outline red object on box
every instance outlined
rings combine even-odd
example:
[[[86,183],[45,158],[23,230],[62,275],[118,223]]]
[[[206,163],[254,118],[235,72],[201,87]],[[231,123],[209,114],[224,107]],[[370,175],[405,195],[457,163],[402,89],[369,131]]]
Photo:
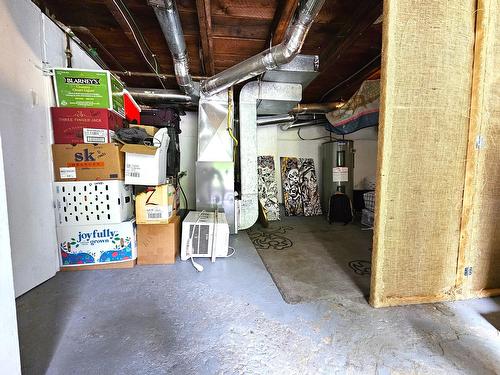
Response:
[[[80,144],[84,143],[83,132],[83,128],[94,129],[106,129],[107,139],[105,143],[110,142],[110,138],[109,131],[116,131],[124,127],[124,118],[115,112],[106,109],[84,108],[51,107],[51,114],[54,136],[54,144]]]
[[[131,95],[126,89],[123,93],[124,103],[125,118],[131,123],[141,124],[140,123],[140,115],[141,109],[140,107],[135,101]]]

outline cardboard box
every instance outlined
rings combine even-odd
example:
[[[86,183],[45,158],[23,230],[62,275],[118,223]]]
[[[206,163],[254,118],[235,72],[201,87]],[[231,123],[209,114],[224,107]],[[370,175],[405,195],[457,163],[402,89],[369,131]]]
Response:
[[[107,264],[117,262],[126,262],[137,258],[137,248],[135,224],[133,220],[115,224],[93,225],[77,225],[57,227],[57,235],[61,267],[69,267],[98,264]]]
[[[55,144],[79,144],[86,143],[99,144],[111,142],[111,138],[116,131],[124,127],[124,118],[114,112],[107,109],[79,108],[67,108],[51,107],[51,117]]]
[[[113,110],[124,117],[123,85],[121,81],[108,71],[100,70],[93,70],[62,68],[55,68],[53,78],[54,85],[56,96],[57,107],[101,108]]]
[[[121,147],[121,151],[125,153],[125,183],[132,185],[157,186],[165,184],[167,179],[167,153],[170,139],[167,128],[162,128],[155,134],[154,141],[154,146],[149,146],[134,144],[125,144]]]
[[[140,193],[136,195],[136,220],[137,224],[168,224],[174,214],[175,188],[170,184],[162,185],[148,188],[145,192]]]
[[[54,193],[56,204],[56,222],[58,226],[73,225],[91,225],[120,223],[132,218],[134,214],[133,192],[131,186],[124,185],[124,181],[112,180],[107,181],[75,182],[56,182],[54,185]]]
[[[180,216],[174,216],[169,224],[150,225],[140,224],[137,227],[138,251],[138,256],[137,260],[138,264],[173,264],[180,250]]]
[[[94,270],[117,269],[126,269],[133,268],[136,263],[135,258],[134,260],[106,263],[102,263],[87,265],[81,265],[77,267],[64,267],[60,268],[60,271],[68,272],[69,271],[83,271]]]
[[[120,145],[113,143],[100,145],[82,144],[75,145],[65,144],[58,144],[52,145],[53,157],[54,173],[56,181],[75,181],[116,180],[124,180],[124,154],[120,152]]]

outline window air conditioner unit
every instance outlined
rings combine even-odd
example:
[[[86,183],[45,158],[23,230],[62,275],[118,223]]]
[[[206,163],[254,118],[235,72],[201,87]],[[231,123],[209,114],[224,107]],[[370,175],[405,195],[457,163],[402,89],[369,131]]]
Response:
[[[202,257],[211,258],[213,263],[217,257],[227,257],[233,255],[229,251],[229,227],[224,213],[218,212],[212,212],[200,211],[202,212],[190,211],[182,223],[182,228],[181,261],[196,257]]]

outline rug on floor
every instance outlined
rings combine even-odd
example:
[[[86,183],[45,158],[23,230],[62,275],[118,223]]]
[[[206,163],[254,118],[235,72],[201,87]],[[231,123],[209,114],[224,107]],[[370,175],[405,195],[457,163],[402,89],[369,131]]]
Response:
[[[281,222],[272,222],[267,229],[257,224],[248,231],[249,236],[285,301],[291,304],[321,300],[336,300],[344,298],[353,299],[366,298],[369,294],[372,231],[363,231],[357,224],[328,224],[323,215],[313,217],[284,217]]]

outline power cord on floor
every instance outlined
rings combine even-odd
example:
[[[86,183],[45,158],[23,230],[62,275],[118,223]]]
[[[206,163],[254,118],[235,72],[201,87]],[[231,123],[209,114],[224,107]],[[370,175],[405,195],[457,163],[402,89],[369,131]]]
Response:
[[[188,240],[187,247],[187,253],[190,257],[191,262],[193,266],[198,272],[202,272],[205,268],[200,264],[195,261],[194,262],[193,253],[193,243],[194,233],[196,229],[197,225],[199,229],[199,225],[198,224],[202,215],[207,211],[203,210],[199,213],[197,220],[193,226],[193,230]]]

